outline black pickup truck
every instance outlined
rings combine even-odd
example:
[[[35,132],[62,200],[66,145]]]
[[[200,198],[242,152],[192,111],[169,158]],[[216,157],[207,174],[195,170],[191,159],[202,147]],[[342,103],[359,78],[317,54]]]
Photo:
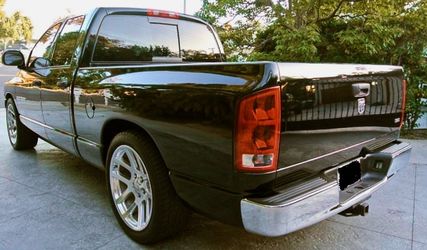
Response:
[[[130,237],[141,243],[155,242],[178,232],[192,210],[223,222],[244,227],[247,231],[267,236],[279,236],[306,227],[338,213],[358,215],[367,212],[366,200],[392,176],[408,163],[411,146],[398,140],[405,103],[405,84],[402,67],[386,65],[322,64],[264,62],[226,63],[222,46],[215,32],[209,24],[192,16],[157,10],[126,8],[98,8],[85,15],[69,17],[52,25],[36,44],[27,60],[17,51],[7,51],[2,55],[3,64],[17,66],[20,70],[15,77],[5,84],[5,100],[8,134],[11,145],[17,150],[32,149],[40,138],[105,170],[109,195],[114,212],[120,224]]]

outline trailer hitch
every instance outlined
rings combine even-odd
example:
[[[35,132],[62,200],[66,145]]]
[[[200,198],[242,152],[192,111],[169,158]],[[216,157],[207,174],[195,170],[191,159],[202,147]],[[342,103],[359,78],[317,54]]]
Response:
[[[345,217],[360,216],[358,215],[364,216],[368,214],[369,210],[369,204],[365,203],[360,203],[349,208],[338,214],[345,216]]]

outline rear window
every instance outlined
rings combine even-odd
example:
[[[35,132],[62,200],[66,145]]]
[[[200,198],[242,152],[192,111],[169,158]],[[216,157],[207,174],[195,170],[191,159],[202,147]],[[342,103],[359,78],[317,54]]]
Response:
[[[184,61],[220,61],[221,57],[215,38],[206,25],[182,20],[171,24],[150,22],[148,17],[140,15],[111,15],[105,17],[99,30],[93,58],[93,62],[126,62],[159,61],[171,62]]]
[[[186,21],[181,21],[179,24],[179,30],[181,42],[181,54],[183,61],[221,61],[221,55],[214,35],[206,25],[199,23],[192,22]]]
[[[147,16],[125,15],[112,15],[104,18],[103,22],[100,28],[94,54],[93,61],[152,61],[154,57],[179,57],[178,33],[176,25],[158,24],[149,24]]]

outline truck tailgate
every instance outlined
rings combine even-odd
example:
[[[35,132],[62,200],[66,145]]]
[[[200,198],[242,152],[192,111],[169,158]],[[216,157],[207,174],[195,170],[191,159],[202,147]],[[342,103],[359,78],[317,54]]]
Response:
[[[282,88],[282,120],[281,137],[277,185],[285,184],[317,173],[323,170],[358,156],[366,152],[374,151],[397,139],[402,117],[402,104],[404,100],[403,72],[401,67],[393,66],[339,64],[298,64],[278,63]]]

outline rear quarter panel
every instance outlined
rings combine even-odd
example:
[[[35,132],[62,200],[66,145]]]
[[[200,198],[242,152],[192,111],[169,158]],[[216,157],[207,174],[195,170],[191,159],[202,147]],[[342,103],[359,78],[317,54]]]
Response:
[[[261,175],[256,178],[241,174],[235,173],[233,163],[233,137],[235,110],[240,97],[267,86],[277,84],[277,69],[275,63],[239,64],[214,63],[216,64],[196,64],[100,67],[82,68],[78,70],[74,86],[74,111],[79,150],[84,159],[94,162],[91,146],[104,147],[109,145],[102,145],[103,126],[112,120],[118,119],[132,122],[144,129],[152,138],[159,150],[167,166],[173,174],[227,190],[238,191],[254,189],[266,180],[274,180],[276,174]],[[95,111],[91,110],[94,104]]]

